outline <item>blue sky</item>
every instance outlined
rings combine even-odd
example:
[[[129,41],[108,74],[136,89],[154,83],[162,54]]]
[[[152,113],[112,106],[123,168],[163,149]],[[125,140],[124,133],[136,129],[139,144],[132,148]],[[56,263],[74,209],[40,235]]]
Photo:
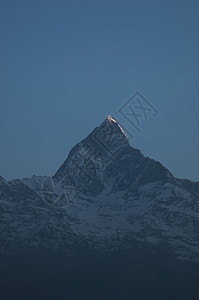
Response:
[[[86,136],[109,115],[117,115],[119,109],[133,92],[140,91],[158,111],[158,115],[144,122],[140,133],[136,133],[131,144],[142,151],[145,155],[158,160],[169,169],[175,176],[199,181],[199,141],[198,136],[199,120],[198,116],[199,108],[199,54],[199,20],[198,16],[199,6],[198,1],[47,1],[18,1],[2,0],[0,6],[0,118],[0,135],[1,139],[0,156],[0,175],[8,179],[27,177],[34,175],[54,174],[65,159],[70,149],[78,142]]]

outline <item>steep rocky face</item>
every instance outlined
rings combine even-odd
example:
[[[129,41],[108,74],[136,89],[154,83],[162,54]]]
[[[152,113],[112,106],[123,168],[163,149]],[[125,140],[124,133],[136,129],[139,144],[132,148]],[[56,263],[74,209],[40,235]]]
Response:
[[[79,248],[94,249],[99,252],[113,251],[122,247],[130,249],[141,248],[154,252],[162,247],[167,254],[176,259],[199,262],[199,183],[176,179],[167,169],[158,162],[143,156],[140,151],[131,147],[125,134],[119,124],[108,115],[105,121],[72,149],[66,160],[54,176],[37,176],[8,182],[0,177],[0,194],[1,212],[0,216],[1,232],[0,254],[13,253],[20,251],[36,251],[40,249],[68,253]]]
[[[151,182],[160,181],[172,181],[173,175],[158,162],[144,157],[140,151],[130,146],[127,137],[118,123],[109,116],[108,116],[106,120],[98,127],[85,139],[71,150],[67,159],[54,176],[55,181],[68,175],[79,191],[86,192],[92,196],[95,196],[102,192],[108,186],[112,186],[113,191],[128,190],[132,188],[132,186],[143,185]]]
[[[130,148],[127,137],[122,130],[117,122],[109,117],[98,127],[85,139],[80,143],[75,146],[70,152],[68,157],[64,163],[57,172],[54,177],[56,179],[62,178],[69,175],[74,184],[78,189],[80,191],[84,191],[91,192],[92,196],[99,194],[104,188],[105,183],[103,177],[104,171],[108,168],[112,161],[116,159],[121,151],[124,151]]]

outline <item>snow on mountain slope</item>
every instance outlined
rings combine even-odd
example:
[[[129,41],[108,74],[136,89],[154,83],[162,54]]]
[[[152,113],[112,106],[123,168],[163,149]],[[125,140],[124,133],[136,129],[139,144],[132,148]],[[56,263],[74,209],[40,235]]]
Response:
[[[70,251],[79,245],[92,244],[100,251],[109,251],[123,246],[128,247],[147,245],[155,249],[163,245],[173,257],[184,260],[199,261],[199,183],[174,178],[170,172],[158,162],[143,156],[140,151],[131,147],[125,134],[117,122],[108,116],[105,121],[72,149],[66,160],[53,177],[47,176],[39,176],[6,182],[1,176],[0,181],[0,209],[1,239],[0,252],[34,251],[34,249],[48,249],[52,251]]]

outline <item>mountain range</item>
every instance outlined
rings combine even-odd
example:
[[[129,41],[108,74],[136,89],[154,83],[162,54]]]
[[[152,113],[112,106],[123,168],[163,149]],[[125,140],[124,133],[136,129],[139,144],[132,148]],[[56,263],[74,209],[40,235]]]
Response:
[[[29,289],[32,282],[44,282],[43,277],[47,278],[47,273],[51,272],[50,282],[62,282],[58,290],[64,291],[63,277],[70,282],[70,299],[79,299],[80,295],[75,294],[74,287],[77,280],[85,283],[81,286],[89,286],[90,294],[86,292],[84,298],[109,299],[152,299],[161,297],[165,299],[186,299],[195,299],[198,290],[199,267],[199,182],[193,182],[176,178],[159,162],[144,156],[140,151],[131,146],[125,133],[119,124],[109,115],[102,124],[96,128],[82,141],[73,147],[68,156],[54,176],[35,176],[28,178],[7,181],[0,176],[0,269],[4,284],[8,288],[12,284],[21,295],[25,285]],[[43,283],[39,290],[40,296],[48,288]],[[38,271],[44,276],[37,281],[35,277]],[[100,275],[103,288],[98,287]],[[77,274],[84,274],[80,279]],[[63,295],[52,298],[60,299]],[[54,278],[54,272],[58,275]]]

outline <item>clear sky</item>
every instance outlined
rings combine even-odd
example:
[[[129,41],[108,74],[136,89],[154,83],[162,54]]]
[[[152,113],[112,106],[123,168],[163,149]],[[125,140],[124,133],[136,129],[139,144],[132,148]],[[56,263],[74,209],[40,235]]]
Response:
[[[151,1],[95,1],[27,0],[21,1],[1,0],[0,5],[0,140],[0,175],[8,179],[27,177],[34,175],[50,175],[55,173],[67,156],[70,149],[105,119],[107,115],[115,115],[131,94],[139,90],[158,111],[158,115],[143,122],[141,132],[136,134],[131,144],[142,151],[144,155],[158,160],[172,172],[175,176],[199,181],[199,140],[198,136],[199,116],[199,1]]]

